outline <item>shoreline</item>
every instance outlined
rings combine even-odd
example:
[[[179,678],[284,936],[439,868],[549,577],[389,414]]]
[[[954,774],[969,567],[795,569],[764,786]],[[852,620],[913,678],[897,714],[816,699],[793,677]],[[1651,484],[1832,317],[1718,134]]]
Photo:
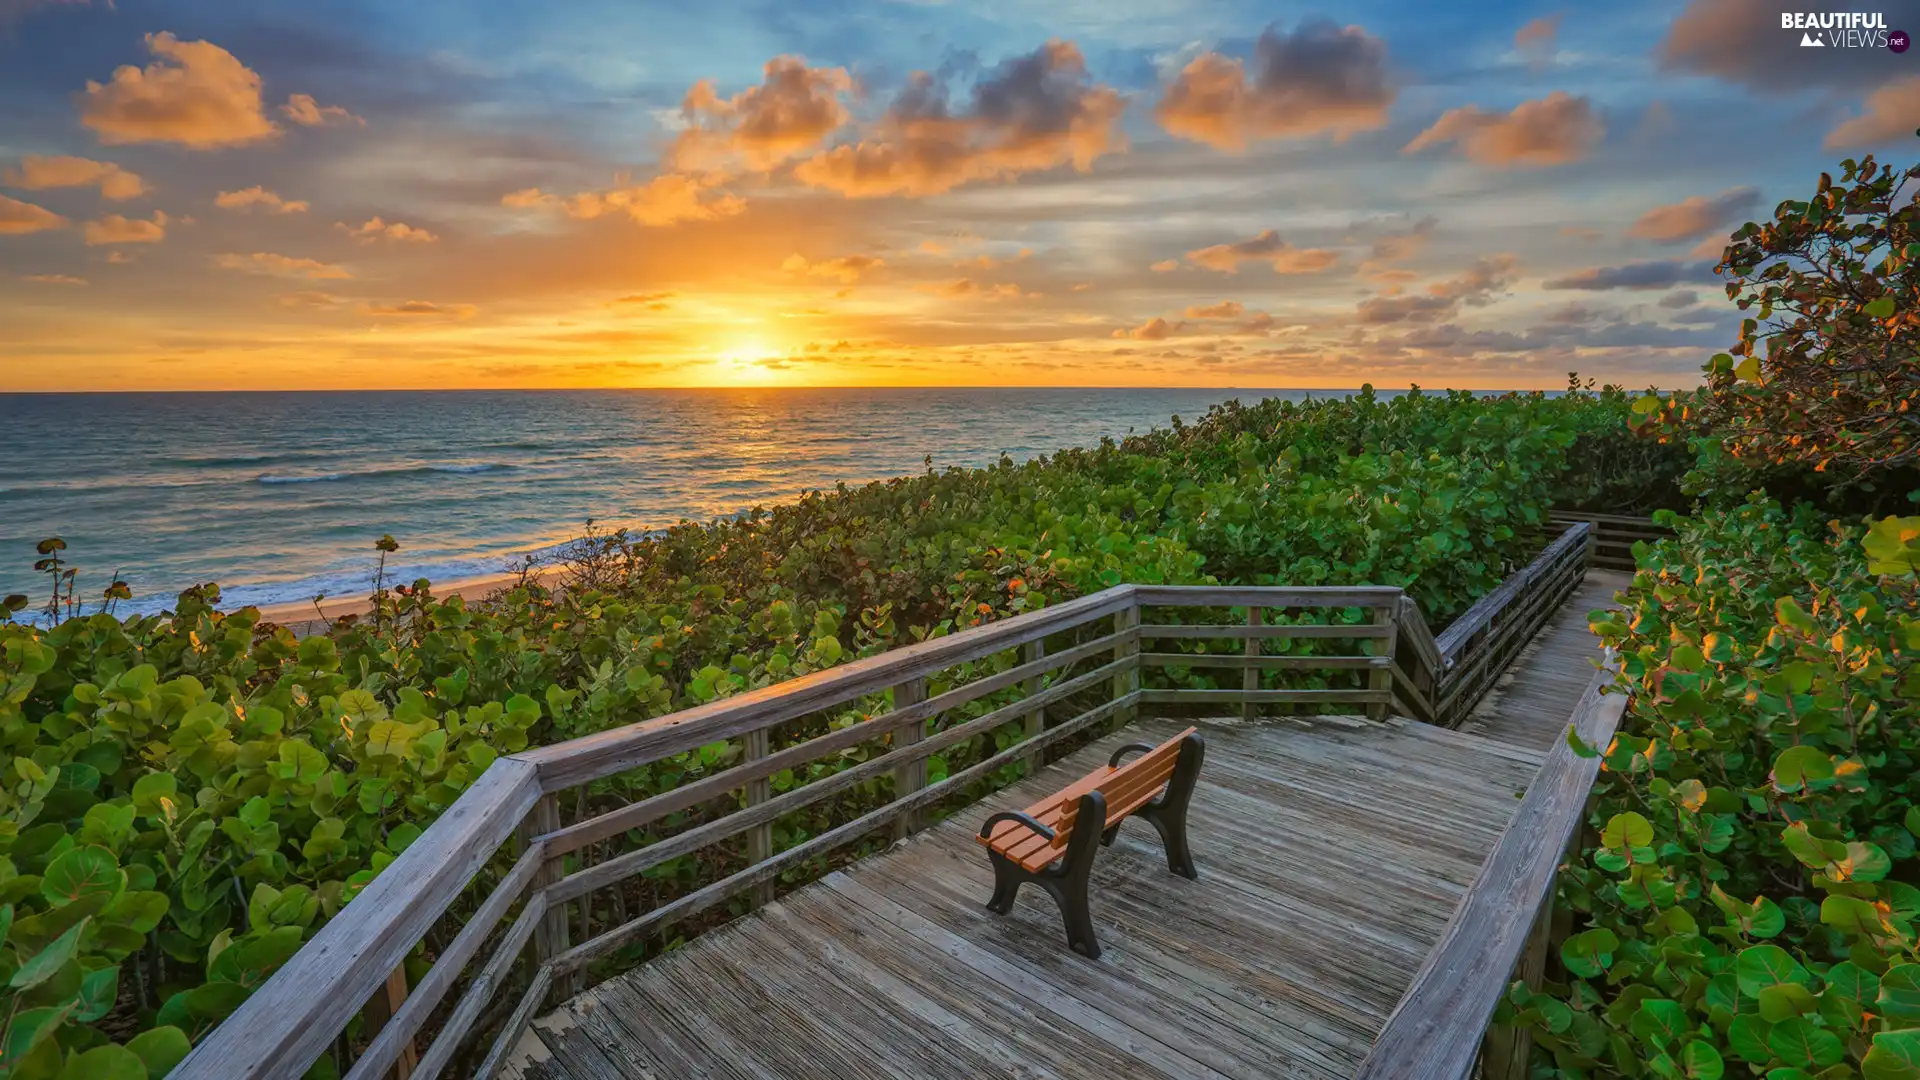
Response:
[[[300,636],[321,630],[332,621],[347,615],[362,615],[371,610],[371,597],[327,599],[319,604],[293,602],[258,607],[261,622],[285,626]],[[505,572],[432,584],[434,595],[442,599],[458,595],[472,602],[507,588],[517,581],[521,575]],[[528,576],[543,583],[561,576],[566,570],[560,566],[546,566],[532,571]],[[229,614],[243,608],[223,609]]]

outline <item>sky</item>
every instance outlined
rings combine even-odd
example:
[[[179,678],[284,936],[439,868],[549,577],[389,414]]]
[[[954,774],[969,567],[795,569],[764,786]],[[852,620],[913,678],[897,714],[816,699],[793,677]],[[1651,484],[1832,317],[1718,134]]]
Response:
[[[0,0],[0,391],[360,388],[935,385],[1559,388],[1570,373],[1631,386],[1686,384],[1735,337],[1738,315],[1712,270],[1728,231],[1812,190],[1821,171],[1868,152],[1902,167],[1920,156],[1920,52],[1884,48],[1888,31],[1920,30],[1920,1],[1858,0],[1873,30],[1784,29],[1801,0],[1624,0],[1594,5],[1376,0],[1317,6],[1225,0],[713,0],[685,3],[467,0]]]

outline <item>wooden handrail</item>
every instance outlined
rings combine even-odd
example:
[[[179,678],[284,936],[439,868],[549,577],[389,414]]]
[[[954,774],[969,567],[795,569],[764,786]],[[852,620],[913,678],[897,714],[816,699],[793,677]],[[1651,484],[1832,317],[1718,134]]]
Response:
[[[303,1074],[516,832],[524,841],[517,860],[355,1062],[348,1080],[378,1080],[407,1052],[432,1015],[446,1017],[413,1075],[424,1080],[439,1075],[480,1018],[529,943],[535,950],[533,974],[478,1075],[488,1076],[552,990],[565,996],[582,966],[623,944],[751,889],[763,900],[775,875],[895,822],[910,830],[925,807],[1098,722],[1127,719],[1142,703],[1360,705],[1383,716],[1402,677],[1438,691],[1446,675],[1444,653],[1401,588],[1380,586],[1323,587],[1122,585],[1036,611],[882,653],[672,714],[501,758],[361,893],[178,1065],[176,1080],[264,1080]],[[782,852],[751,842],[748,867],[586,940],[567,941],[564,929],[568,904],[671,858],[742,834],[763,838],[773,818],[888,772],[895,777],[895,799]],[[792,746],[759,746],[737,765],[684,786],[567,825],[558,818],[557,794],[721,740],[759,739],[776,725],[891,691],[892,707]],[[777,795],[762,790],[742,807],[644,847],[563,868],[563,858],[734,791],[754,792],[771,775],[864,742],[883,742],[888,752]],[[1251,677],[1263,670],[1344,669],[1363,678],[1365,689],[1263,689],[1250,677],[1237,690],[1141,689],[1141,670],[1181,665],[1242,667]],[[1143,608],[1368,609],[1368,622],[1273,624],[1246,614],[1225,625],[1141,622]],[[1585,526],[1575,526],[1522,572],[1498,604],[1474,607],[1486,627],[1517,606],[1544,604],[1529,588],[1562,574]],[[1027,738],[933,784],[916,769],[933,754],[1003,726],[1021,725]],[[1258,646],[1266,638],[1344,639],[1362,643],[1367,656],[1263,656]],[[949,668],[1013,651],[1015,665],[936,694],[905,690]],[[929,734],[923,723],[1003,690],[1022,693],[1016,700]],[[1153,652],[1142,643],[1162,638],[1245,642],[1235,654]],[[450,1013],[440,1007],[492,936],[501,938]],[[1109,619],[1114,624],[1089,641],[1081,630]],[[1046,640],[1069,631],[1078,639],[1063,648]],[[1429,712],[1425,689],[1407,695]],[[1057,707],[1073,697],[1077,716]],[[496,930],[518,906],[509,930]]]
[[[1538,911],[1550,896],[1564,851],[1582,819],[1600,764],[1600,757],[1581,757],[1562,739],[1550,750],[1506,828],[1411,985],[1394,1010],[1357,1073],[1356,1080],[1463,1080],[1470,1074],[1489,1021],[1528,942]],[[1586,744],[1603,750],[1610,742],[1628,701],[1624,695],[1606,692],[1615,674],[1610,663],[1595,676],[1572,715],[1572,727]]]

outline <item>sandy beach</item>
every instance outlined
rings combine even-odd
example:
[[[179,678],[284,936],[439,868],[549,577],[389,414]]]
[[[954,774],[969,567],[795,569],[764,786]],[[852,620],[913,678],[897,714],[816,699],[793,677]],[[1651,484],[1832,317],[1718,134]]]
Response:
[[[364,597],[328,599],[317,605],[310,603],[290,603],[259,607],[262,621],[286,626],[297,634],[313,633],[323,629],[326,623],[344,616],[363,614],[371,609],[370,598]],[[434,595],[443,598],[458,595],[472,602],[509,587],[519,579],[517,574],[502,573],[433,584]],[[542,567],[529,575],[534,579],[550,583],[564,573],[563,567]]]

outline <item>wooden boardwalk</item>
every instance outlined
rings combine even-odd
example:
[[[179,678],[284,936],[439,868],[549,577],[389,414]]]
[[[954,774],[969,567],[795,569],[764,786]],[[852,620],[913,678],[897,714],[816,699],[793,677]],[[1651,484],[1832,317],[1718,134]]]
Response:
[[[1592,610],[1615,607],[1614,594],[1627,586],[1633,575],[1621,571],[1589,570],[1581,586],[1550,620],[1460,727],[1461,731],[1544,752],[1566,731],[1568,713],[1594,675],[1599,649],[1587,623]]]
[[[616,1077],[1199,1077],[1350,1076],[1470,883],[1540,761],[1539,753],[1423,725],[1326,719],[1307,729],[1285,721],[1205,725],[1208,752],[1190,823],[1201,880],[1169,875],[1151,827],[1130,822],[1096,864],[1092,906],[1104,956],[1091,962],[1067,950],[1054,902],[1032,887],[1004,919],[984,911],[993,877],[972,835],[991,810],[1025,805],[1101,763],[1123,741],[1165,739],[1179,724],[1147,720],[908,840],[578,997],[536,1024],[522,1043],[518,1074],[528,1080],[611,1080]]]

